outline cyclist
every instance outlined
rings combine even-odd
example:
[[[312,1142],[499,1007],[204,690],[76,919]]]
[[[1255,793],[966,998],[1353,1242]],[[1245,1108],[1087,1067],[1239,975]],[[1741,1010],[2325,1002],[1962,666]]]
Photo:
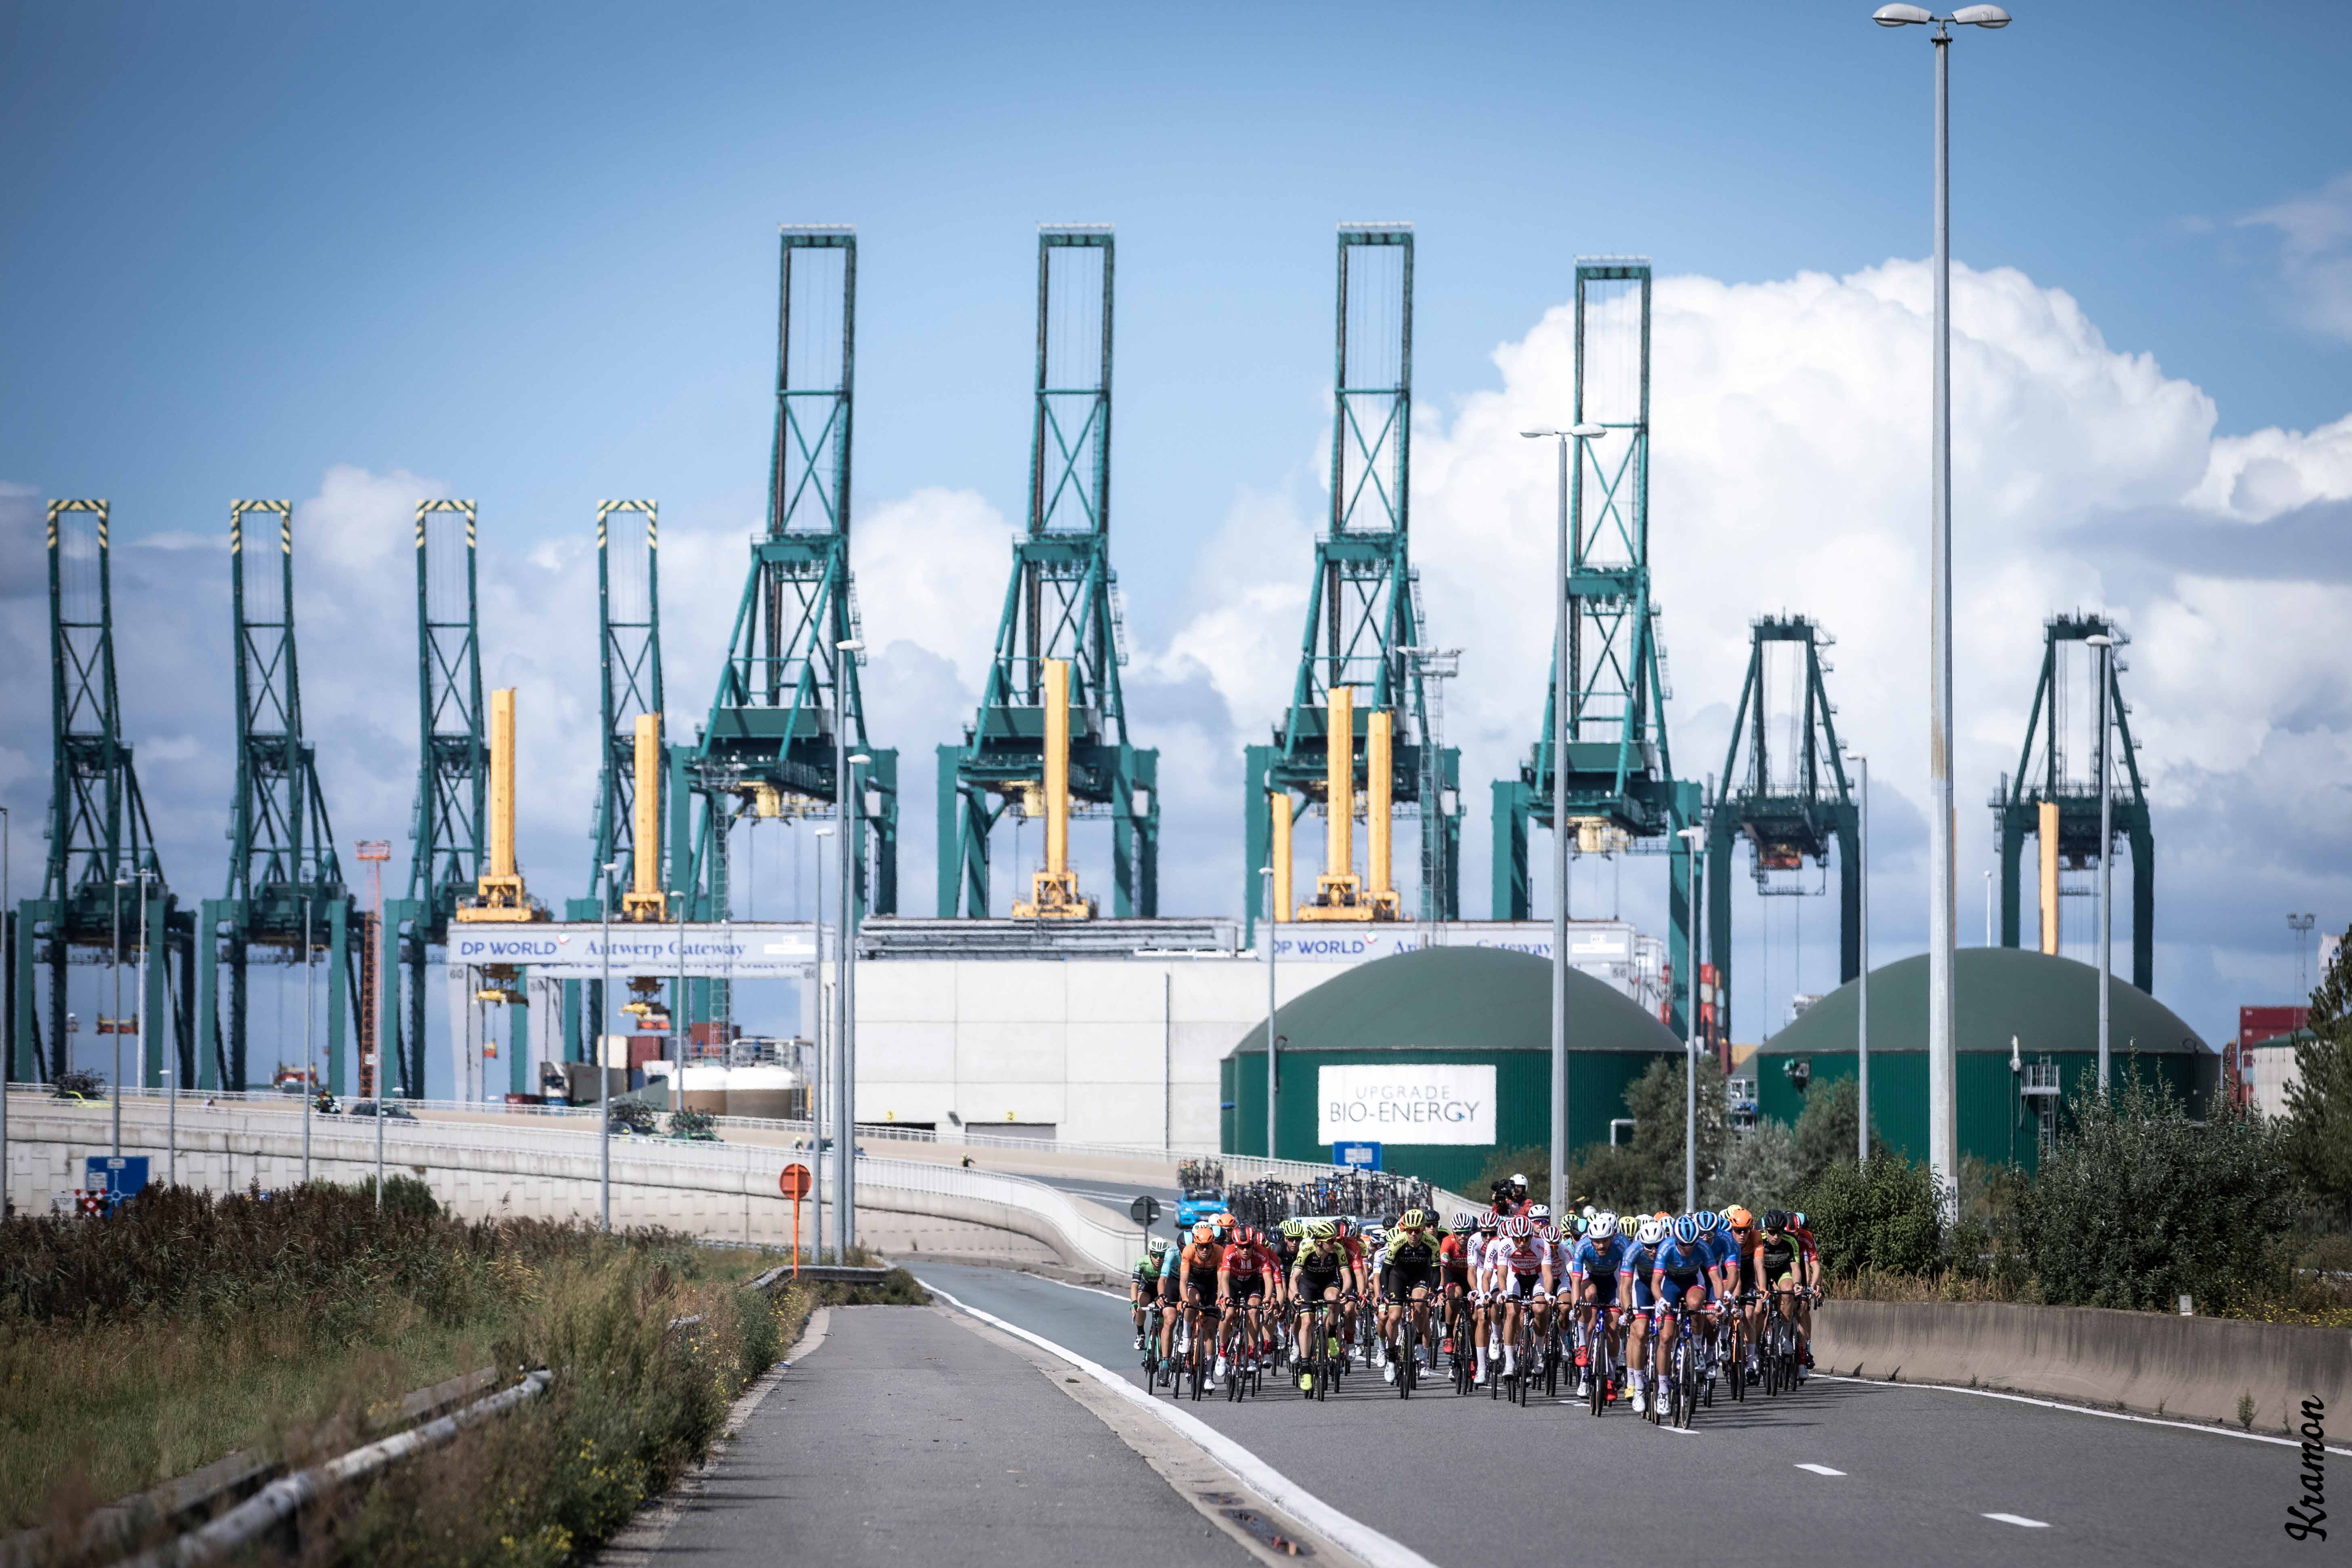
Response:
[[[1204,1321],[1202,1327],[1213,1332],[1218,1314],[1218,1302],[1225,1247],[1217,1238],[1217,1228],[1205,1220],[1194,1226],[1192,1241],[1179,1257],[1179,1293],[1185,1309],[1196,1310]],[[1222,1373],[1222,1357],[1216,1372]]]
[[[1444,1338],[1440,1353],[1454,1354],[1454,1336],[1467,1330],[1467,1299],[1472,1288],[1474,1273],[1472,1249],[1475,1245],[1475,1217],[1466,1211],[1455,1214],[1439,1249],[1441,1289],[1445,1301]]]
[[[1711,1303],[1725,1303],[1727,1312],[1736,1296],[1738,1278],[1738,1246],[1722,1215],[1714,1210],[1700,1210],[1693,1216],[1698,1225],[1702,1245],[1715,1260],[1709,1271],[1709,1293]],[[1707,1371],[1711,1379],[1718,1371],[1713,1361],[1715,1338],[1711,1331],[1707,1344],[1709,1357]]]
[[[1641,1218],[1633,1242],[1626,1250],[1619,1273],[1632,1280],[1632,1311],[1628,1327],[1627,1364],[1634,1414],[1644,1413],[1649,1363],[1645,1352],[1651,1342],[1648,1331],[1657,1303],[1654,1287],[1657,1251],[1668,1234],[1665,1224],[1654,1215]]]
[[[1312,1306],[1318,1301],[1340,1302],[1357,1287],[1348,1257],[1339,1242],[1339,1226],[1333,1220],[1322,1219],[1310,1222],[1289,1274],[1288,1293],[1294,1310],[1299,1373],[1297,1384],[1302,1393],[1312,1393],[1312,1357],[1307,1335],[1312,1326]]]
[[[1591,1393],[1588,1350],[1599,1312],[1618,1305],[1620,1274],[1627,1266],[1631,1247],[1618,1231],[1618,1218],[1612,1212],[1603,1211],[1591,1217],[1582,1239],[1577,1243],[1570,1258],[1571,1298],[1576,1305],[1580,1342],[1577,1358],[1579,1372],[1577,1397],[1588,1397]]]
[[[1802,1348],[1800,1365],[1800,1382],[1806,1380],[1813,1364],[1810,1343],[1811,1306],[1821,1296],[1822,1268],[1817,1243],[1802,1212],[1790,1213],[1791,1232],[1799,1237],[1801,1248],[1801,1277],[1807,1287],[1807,1293],[1797,1300],[1799,1331]]]
[[[1735,1205],[1724,1212],[1724,1218],[1736,1249],[1730,1309],[1738,1323],[1749,1376],[1756,1376],[1765,1284],[1760,1258],[1762,1240],[1753,1215],[1745,1208]]]
[[[1305,1234],[1305,1224],[1300,1218],[1291,1217],[1281,1220],[1275,1240],[1275,1252],[1280,1267],[1278,1277],[1286,1282]]]
[[[1130,1279],[1131,1314],[1135,1329],[1134,1349],[1139,1351],[1143,1348],[1146,1319],[1149,1306],[1160,1298],[1162,1264],[1171,1244],[1164,1238],[1154,1237],[1150,1239],[1144,1256],[1134,1265]]]
[[[1475,1381],[1482,1385],[1486,1380],[1496,1303],[1487,1257],[1496,1241],[1502,1221],[1491,1207],[1477,1215],[1475,1232],[1465,1249],[1470,1270],[1470,1310],[1476,1358]]]
[[[1425,1369],[1429,1334],[1428,1290],[1437,1276],[1441,1241],[1433,1227],[1433,1217],[1426,1211],[1413,1207],[1399,1216],[1396,1232],[1389,1238],[1379,1279],[1386,1382],[1395,1383],[1400,1323],[1406,1310],[1413,1310],[1418,1329],[1416,1360]]]
[[[1258,1302],[1267,1295],[1268,1272],[1277,1265],[1255,1227],[1239,1227],[1224,1249],[1217,1279],[1218,1300],[1223,1318],[1215,1376],[1222,1380],[1227,1373],[1229,1354],[1238,1358],[1242,1352],[1257,1349],[1253,1336]],[[1274,1304],[1279,1305],[1278,1287]]]
[[[1807,1296],[1818,1260],[1811,1258],[1790,1215],[1775,1209],[1765,1214],[1759,1253],[1760,1268],[1767,1290],[1772,1292],[1772,1309],[1796,1322],[1801,1344],[1806,1343],[1809,1326]],[[1801,1381],[1810,1364],[1809,1343],[1800,1366]]]
[[[1653,1289],[1660,1331],[1655,1355],[1656,1369],[1662,1380],[1669,1365],[1678,1330],[1670,1310],[1675,1303],[1703,1313],[1710,1300],[1715,1252],[1705,1241],[1696,1215],[1685,1215],[1675,1221],[1672,1230],[1653,1254]]]
[[[1531,1325],[1539,1338],[1542,1326],[1541,1308],[1550,1295],[1551,1262],[1548,1240],[1539,1247],[1532,1225],[1525,1215],[1515,1215],[1500,1220],[1500,1233],[1486,1252],[1486,1285],[1488,1292],[1500,1305],[1499,1324],[1503,1331],[1502,1374],[1508,1377],[1517,1372],[1515,1340],[1523,1311],[1528,1313]]]

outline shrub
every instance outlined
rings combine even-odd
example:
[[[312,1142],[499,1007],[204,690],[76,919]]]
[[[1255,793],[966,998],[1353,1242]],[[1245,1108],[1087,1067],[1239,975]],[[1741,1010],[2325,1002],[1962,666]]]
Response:
[[[1802,1182],[1811,1182],[1835,1163],[1854,1161],[1857,1155],[1860,1114],[1858,1079],[1843,1078],[1812,1087],[1793,1129],[1793,1143]],[[1874,1132],[1871,1150],[1874,1158],[1887,1152],[1885,1142]]]
[[[1889,1154],[1874,1158],[1866,1167],[1851,1159],[1831,1164],[1801,1189],[1798,1204],[1820,1246],[1822,1268],[1831,1279],[1850,1279],[1867,1271],[1927,1274],[1941,1267],[1944,1248],[1944,1194],[1927,1168]]]
[[[2286,1089],[2285,1152],[2315,1199],[2338,1219],[2352,1218],[2352,930],[2347,931],[2319,985],[2310,996],[2309,1037],[2298,1039],[2294,1050],[2299,1082]]]
[[[1734,1135],[1720,1169],[1703,1189],[1707,1205],[1719,1210],[1737,1203],[1759,1214],[1769,1208],[1793,1208],[1807,1174],[1800,1159],[1797,1140],[1787,1125],[1767,1120],[1748,1131]]]
[[[2212,1310],[2223,1310],[2274,1294],[2286,1284],[2296,1187],[2280,1128],[2227,1108],[2211,1123],[2194,1123],[2168,1086],[2133,1075],[2113,1094],[2085,1093],[2068,1101],[2069,1121],[2035,1177],[2015,1196],[2014,1228],[2019,1246],[2050,1303],[2168,1310],[2183,1293]]]

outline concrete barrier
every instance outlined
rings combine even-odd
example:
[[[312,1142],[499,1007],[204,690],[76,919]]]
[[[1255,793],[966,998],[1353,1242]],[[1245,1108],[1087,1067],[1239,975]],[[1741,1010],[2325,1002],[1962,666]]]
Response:
[[[2254,1429],[2276,1433],[2297,1427],[2303,1400],[2316,1397],[2333,1410],[2352,1402],[2352,1334],[2327,1329],[2106,1310],[1981,1303],[1832,1301],[1817,1307],[1813,1348],[1818,1370],[1868,1378],[1978,1386],[2184,1419],[2240,1425],[2242,1399],[2252,1398]]]

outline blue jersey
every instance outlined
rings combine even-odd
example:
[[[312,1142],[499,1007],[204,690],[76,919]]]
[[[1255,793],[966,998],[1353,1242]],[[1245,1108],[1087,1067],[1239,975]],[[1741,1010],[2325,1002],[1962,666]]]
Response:
[[[1572,1274],[1612,1279],[1626,1263],[1633,1249],[1622,1236],[1612,1236],[1606,1242],[1597,1242],[1589,1236],[1578,1243],[1571,1257],[1570,1270]]]
[[[1695,1283],[1712,1265],[1712,1253],[1704,1237],[1686,1247],[1676,1238],[1670,1237],[1656,1247],[1653,1267],[1671,1279]]]
[[[1714,1266],[1727,1267],[1737,1262],[1738,1249],[1736,1241],[1726,1228],[1704,1233],[1700,1237],[1701,1246],[1710,1253]]]

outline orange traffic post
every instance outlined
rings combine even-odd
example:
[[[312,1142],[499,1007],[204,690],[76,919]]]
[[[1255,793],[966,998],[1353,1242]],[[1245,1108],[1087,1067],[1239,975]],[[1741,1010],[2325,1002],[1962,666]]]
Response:
[[[807,1166],[796,1163],[786,1165],[780,1176],[780,1190],[793,1205],[793,1276],[797,1279],[800,1270],[802,1203],[813,1186],[812,1173]]]

